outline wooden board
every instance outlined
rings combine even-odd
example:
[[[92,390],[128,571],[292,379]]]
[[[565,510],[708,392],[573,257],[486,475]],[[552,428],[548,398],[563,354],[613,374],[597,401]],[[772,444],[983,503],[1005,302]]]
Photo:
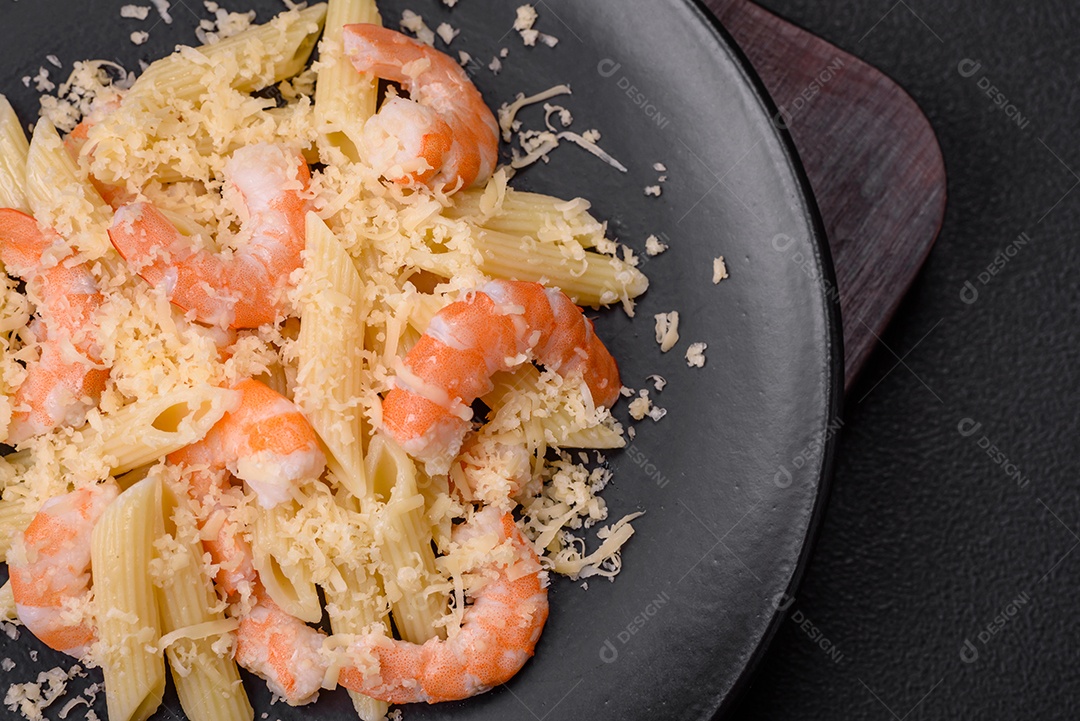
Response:
[[[851,385],[921,267],[940,230],[946,202],[946,173],[939,145],[927,118],[902,88],[878,70],[820,38],[780,18],[748,0],[705,0],[705,4],[720,20],[753,64],[781,112],[776,122],[789,128],[814,190],[828,234],[835,264],[844,328],[846,386]]]

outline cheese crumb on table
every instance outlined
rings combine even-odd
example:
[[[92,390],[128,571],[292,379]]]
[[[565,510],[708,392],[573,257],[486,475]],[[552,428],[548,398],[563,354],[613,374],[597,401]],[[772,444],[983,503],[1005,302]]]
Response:
[[[426,24],[421,16],[410,10],[405,10],[402,14],[402,18],[400,24],[401,28],[413,33],[419,41],[433,47],[435,40],[435,33]]]
[[[444,22],[439,25],[436,30],[436,34],[448,45],[460,34],[460,30],[455,29],[449,24]]]
[[[120,16],[123,18],[129,18],[133,19],[144,20],[148,17],[150,10],[149,6],[139,6],[131,4],[133,5],[126,5],[120,8]]]
[[[712,281],[714,285],[729,277],[724,258],[722,255],[713,260],[713,272]]]
[[[660,346],[662,352],[667,352],[676,345],[679,339],[678,329],[679,319],[679,314],[676,310],[669,313],[662,313],[654,315],[655,321],[655,335],[656,341]]]
[[[646,240],[646,254],[651,257],[658,255],[667,250],[669,246],[661,241],[654,235],[649,235]]]
[[[662,163],[658,163],[653,164],[653,169],[659,172],[664,172],[667,170],[666,166]]]
[[[662,190],[659,185],[651,185],[653,186],[648,186],[644,189],[644,193],[646,196],[657,197],[661,196]]]
[[[665,378],[657,374],[647,376],[647,380],[653,383],[654,387],[657,392],[663,391],[666,386],[667,382]]]
[[[136,45],[142,45],[147,41],[149,37],[149,33],[144,31],[136,31],[131,33],[130,38],[131,42]]]
[[[703,342],[698,342],[690,345],[686,353],[686,360],[689,367],[702,368],[705,364],[706,360],[704,352],[707,348],[707,344]]]
[[[639,392],[638,397],[631,401],[628,407],[629,412],[632,418],[636,420],[642,420],[647,416],[655,422],[657,422],[667,414],[667,410],[659,407],[655,406],[649,396],[649,391],[644,389]]]

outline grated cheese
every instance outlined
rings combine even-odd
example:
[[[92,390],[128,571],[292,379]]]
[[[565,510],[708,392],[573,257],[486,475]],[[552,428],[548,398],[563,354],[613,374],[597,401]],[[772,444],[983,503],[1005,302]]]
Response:
[[[669,248],[669,246],[661,241],[654,235],[649,235],[646,240],[646,254],[651,257],[661,254]]]
[[[444,43],[448,45],[460,34],[460,30],[455,29],[449,24],[444,22],[438,26],[435,32],[441,38]]]
[[[729,276],[725,261],[723,256],[719,256],[713,260],[713,271],[712,280],[713,284],[718,284],[723,280],[728,278]]]
[[[120,16],[123,18],[129,18],[133,19],[144,20],[148,17],[150,10],[150,6],[140,6],[132,4],[128,5],[125,5],[120,8]]]
[[[137,45],[141,45],[145,43],[149,38],[149,33],[144,31],[135,31],[130,34],[130,39],[133,44]]]
[[[676,310],[668,313],[662,313],[654,315],[655,321],[655,337],[656,341],[660,346],[662,352],[667,352],[671,350],[678,341],[679,337],[678,330],[679,314]]]
[[[651,186],[647,186],[644,190],[644,195],[654,197],[659,197],[663,191],[659,185],[653,185]]]
[[[420,15],[410,10],[405,10],[402,14],[402,18],[400,24],[401,28],[414,34],[419,41],[430,46],[434,46],[435,40],[435,32],[428,27]]]
[[[704,353],[708,345],[704,342],[692,343],[686,353],[686,360],[689,367],[695,367],[700,368],[704,366],[706,361]]]
[[[169,12],[171,4],[168,0],[150,0],[162,20],[167,24],[172,24],[173,19]]]

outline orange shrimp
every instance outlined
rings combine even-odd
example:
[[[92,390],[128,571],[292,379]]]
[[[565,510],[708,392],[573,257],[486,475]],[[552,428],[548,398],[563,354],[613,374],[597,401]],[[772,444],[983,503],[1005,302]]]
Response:
[[[477,89],[463,69],[449,56],[398,32],[371,24],[353,24],[344,27],[345,53],[357,71],[402,84],[410,94],[410,99],[392,98],[365,124],[364,135],[370,162],[386,177],[397,182],[418,182],[450,192],[488,181],[498,160],[498,123]]]
[[[40,640],[51,648],[81,659],[95,639],[95,631],[91,624],[85,621],[74,624],[64,619],[64,611],[89,593],[91,556],[90,537],[95,524],[106,508],[118,495],[118,488],[113,482],[85,488],[51,499],[44,504],[23,534],[16,536],[8,557],[10,580],[19,620]]]
[[[532,282],[493,280],[477,291],[441,310],[399,368],[394,386],[383,401],[383,427],[411,456],[425,462],[429,474],[445,474],[461,446],[472,416],[469,404],[492,389],[491,377],[495,372],[510,370],[531,359],[566,377],[581,377],[597,405],[610,406],[617,400],[621,386],[616,362],[595,333],[592,324],[564,293]]]
[[[86,412],[97,405],[109,374],[101,365],[100,351],[95,340],[96,318],[104,300],[86,263],[73,264],[63,239],[51,230],[41,228],[32,217],[14,209],[0,209],[0,257],[9,272],[24,280],[31,294],[37,300],[42,332],[40,360],[28,368],[27,376],[16,392],[7,442],[16,444],[64,425],[78,426],[84,421]]]
[[[283,611],[260,589],[256,596],[257,601],[250,611],[241,618],[238,631],[235,659],[242,667],[266,680],[271,691],[286,700],[289,705],[295,706],[313,702],[316,698],[325,676],[327,664],[321,653],[325,635]]]
[[[454,542],[461,542],[493,533],[499,542],[510,541],[514,552],[514,562],[504,568],[491,568],[498,573],[473,597],[473,604],[465,611],[460,630],[445,641],[435,637],[421,645],[390,639],[380,633],[363,635],[348,648],[356,664],[342,669],[338,682],[346,688],[389,703],[432,703],[464,699],[484,692],[514,676],[532,655],[548,615],[547,579],[534,550],[517,529],[512,516],[489,507],[477,513],[469,522],[454,528]]]
[[[303,156],[276,145],[259,144],[237,149],[226,165],[226,174],[243,196],[248,216],[241,233],[248,241],[230,256],[197,249],[152,205],[145,202],[132,203],[117,209],[109,233],[114,247],[144,280],[163,289],[171,302],[206,324],[250,329],[274,321],[283,309],[289,275],[301,265],[305,239],[305,216],[309,205],[305,197],[311,175]]]
[[[301,412],[292,402],[258,381],[247,379],[234,386],[240,397],[236,408],[226,413],[210,430],[202,440],[168,455],[168,461],[174,464],[200,467],[212,471],[228,470],[248,484],[258,497],[260,505],[270,508],[291,499],[291,490],[299,481],[319,477],[325,467],[325,457],[319,446],[315,432]]]
[[[87,117],[82,120],[67,136],[64,140],[64,147],[70,157],[77,163],[87,143],[90,129],[96,124],[94,119]],[[105,183],[90,175],[89,179],[91,183],[105,202],[114,209],[134,199],[125,187]],[[120,97],[103,104],[97,110],[98,119],[114,111],[120,107]]]

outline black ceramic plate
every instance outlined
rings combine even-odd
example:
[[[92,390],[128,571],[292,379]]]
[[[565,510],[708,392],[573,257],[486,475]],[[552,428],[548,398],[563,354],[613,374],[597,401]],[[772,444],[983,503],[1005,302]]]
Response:
[[[613,519],[643,509],[616,583],[594,578],[587,586],[558,579],[551,590],[551,616],[533,660],[508,685],[466,702],[405,709],[407,719],[705,719],[728,705],[773,632],[783,599],[797,581],[821,507],[832,451],[830,427],[839,405],[841,357],[838,313],[829,299],[831,266],[813,201],[788,138],[768,121],[774,110],[739,52],[706,14],[686,0],[540,1],[538,29],[560,38],[557,47],[526,48],[511,29],[516,3],[464,0],[451,12],[436,0],[379,0],[388,25],[394,26],[406,7],[422,14],[431,27],[447,20],[462,31],[451,49],[468,51],[478,61],[468,68],[491,105],[562,83],[571,83],[574,129],[598,128],[602,146],[630,169],[623,175],[571,145],[553,152],[551,164],[531,168],[515,181],[518,187],[568,197],[585,196],[618,238],[638,249],[652,285],[631,322],[619,310],[599,314],[598,330],[620,362],[625,385],[643,388],[650,373],[668,379],[663,393],[651,393],[668,414],[658,424],[646,419],[628,449],[608,455],[616,479],[604,494]],[[64,77],[74,60],[101,56],[132,68],[194,38],[193,26],[208,13],[194,0],[173,0],[173,24],[119,19],[120,0],[25,0],[0,9],[1,91],[10,97],[27,123],[35,116],[36,98],[19,80],[45,66],[53,78]],[[276,718],[355,719],[345,693],[326,694],[315,708],[272,707],[262,682],[248,684],[258,710]],[[0,655],[18,663],[2,677],[5,683],[26,681],[60,660],[25,633],[17,644],[0,635]],[[679,310],[681,342],[663,355],[653,339],[653,314]],[[689,343],[708,342],[706,367],[689,369],[683,356]],[[231,9],[255,8],[263,21],[282,8],[273,1],[233,0]],[[671,250],[650,260],[642,251],[648,234],[660,236]],[[731,278],[712,285],[712,258],[725,255]],[[642,189],[657,182],[656,162],[667,167],[662,197],[646,197]],[[485,67],[502,46],[510,49],[499,76]],[[134,30],[150,30],[150,42],[137,48],[127,39]],[[160,719],[182,717],[171,691]],[[50,67],[47,54],[56,54],[65,70]],[[522,115],[538,126],[540,108]],[[32,647],[41,655],[36,664],[26,656]]]

